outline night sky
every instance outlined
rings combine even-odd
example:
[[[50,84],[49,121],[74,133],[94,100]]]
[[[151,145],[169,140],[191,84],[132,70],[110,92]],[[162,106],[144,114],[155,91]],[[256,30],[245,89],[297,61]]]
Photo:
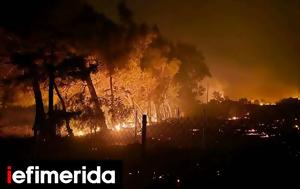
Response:
[[[134,12],[135,21],[158,25],[162,34],[173,41],[187,42],[196,45],[203,53],[206,59],[206,63],[209,67],[213,77],[213,82],[219,82],[227,96],[234,98],[246,97],[257,99],[263,99],[267,101],[275,101],[280,98],[292,96],[294,97],[298,96],[300,57],[299,51],[300,49],[300,2],[296,0],[193,0],[131,0],[127,2],[129,6]],[[112,18],[117,20],[117,12],[116,7],[119,1],[115,0],[88,0],[97,11],[103,12]]]

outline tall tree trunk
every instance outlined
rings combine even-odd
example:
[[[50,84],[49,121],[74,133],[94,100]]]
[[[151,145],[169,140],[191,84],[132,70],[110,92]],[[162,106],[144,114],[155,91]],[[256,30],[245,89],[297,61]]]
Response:
[[[101,104],[99,100],[95,89],[91,78],[89,74],[86,78],[86,82],[91,96],[93,103],[94,101],[95,106],[95,110],[98,116],[99,116],[98,119],[99,117],[100,125],[101,127],[106,129],[107,127],[105,120],[104,112],[103,112],[101,108]]]
[[[112,73],[110,70],[109,77],[110,82],[109,80],[110,85],[111,99],[111,104],[112,120],[112,124],[116,123],[115,122],[115,116],[114,97],[113,84],[113,80]]]
[[[155,121],[160,122],[162,119],[162,117],[160,109],[160,104],[158,102],[154,102],[156,112],[157,120]]]
[[[57,86],[55,82],[54,83],[54,88],[58,97],[59,98],[62,105],[62,107],[64,112],[67,113],[65,102],[61,95]],[[70,120],[68,116],[66,116],[66,128],[69,136],[73,137],[74,136],[73,131],[70,126]]]
[[[48,96],[48,112],[49,116],[53,113],[54,107],[53,109],[54,105],[53,93],[54,85],[54,74],[52,69],[50,67],[49,69],[49,81]]]
[[[54,82],[55,77],[54,74],[54,70],[53,65],[49,65],[48,70],[49,77],[48,100],[48,107],[49,125],[49,135],[51,136],[55,136],[56,134],[56,124],[54,122],[53,112],[54,110],[54,94],[53,96]]]
[[[32,80],[32,86],[34,94],[36,109],[34,126],[33,127],[34,133],[34,137],[38,137],[38,135],[45,135],[45,127],[46,121],[44,108],[43,103],[42,96],[40,88],[38,79],[34,76]]]

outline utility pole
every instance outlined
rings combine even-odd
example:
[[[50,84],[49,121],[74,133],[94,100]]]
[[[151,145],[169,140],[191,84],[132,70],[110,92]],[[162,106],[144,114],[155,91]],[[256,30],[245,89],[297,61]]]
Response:
[[[142,119],[142,151],[143,155],[145,155],[146,149],[146,136],[147,120],[147,115],[143,114]]]
[[[299,100],[300,96],[300,76],[298,76],[297,85],[297,97]]]

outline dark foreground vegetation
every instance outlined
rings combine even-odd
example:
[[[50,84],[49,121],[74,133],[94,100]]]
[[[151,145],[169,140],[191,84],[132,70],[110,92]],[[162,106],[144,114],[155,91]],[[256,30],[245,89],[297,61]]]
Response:
[[[10,160],[14,159],[21,160],[85,160],[90,159],[103,160],[110,159],[123,161],[123,168],[124,188],[195,188],[230,187],[253,187],[257,188],[264,187],[269,188],[279,186],[287,188],[299,185],[300,151],[300,134],[297,117],[292,122],[284,119],[269,121],[256,120],[246,117],[237,117],[225,119],[185,119],[166,121],[160,124],[148,127],[147,150],[143,153],[139,139],[140,135],[135,138],[131,129],[117,131],[106,131],[82,137],[66,138],[60,138],[56,140],[36,143],[33,138],[1,138],[0,143],[2,160]]]

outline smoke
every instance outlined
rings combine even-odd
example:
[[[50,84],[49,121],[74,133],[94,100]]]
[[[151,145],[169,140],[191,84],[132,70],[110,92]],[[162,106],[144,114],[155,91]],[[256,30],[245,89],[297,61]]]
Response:
[[[118,8],[119,17],[121,22],[126,24],[127,25],[133,25],[135,24],[133,20],[133,12],[129,9],[124,1],[123,1],[119,3]]]

